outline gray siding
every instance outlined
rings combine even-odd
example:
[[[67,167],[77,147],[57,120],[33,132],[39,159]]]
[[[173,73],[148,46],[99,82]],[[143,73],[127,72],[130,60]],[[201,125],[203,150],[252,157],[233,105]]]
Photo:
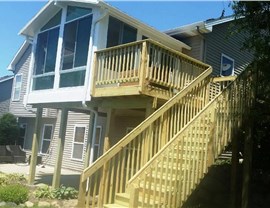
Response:
[[[222,53],[234,59],[235,71],[234,71],[236,75],[240,73],[253,59],[253,55],[246,51],[242,51],[241,49],[244,38],[244,35],[240,33],[235,34],[232,36],[228,36],[229,29],[231,22],[226,23],[214,26],[212,32],[205,35],[206,45],[206,63],[211,65],[213,68],[213,75],[220,75],[221,59],[221,55]]]
[[[0,117],[5,113],[9,112],[9,110],[11,95],[13,79],[10,79],[2,82],[0,82]]]
[[[62,168],[64,168],[81,171],[83,170],[85,154],[85,151],[88,134],[90,115],[82,113],[72,112],[74,111],[69,111],[67,125],[65,141],[63,157]],[[74,129],[76,125],[81,125],[86,127],[85,138],[84,144],[83,159],[81,160],[77,160],[72,158],[74,130]],[[56,122],[54,130],[53,140],[51,144],[51,152],[46,161],[48,165],[54,166],[56,160],[57,152],[57,140],[59,133],[61,115],[61,111],[59,111],[56,121]],[[98,125],[102,127],[102,136],[100,137],[104,138],[105,123],[105,119],[100,117],[99,117],[97,122],[97,126]]]
[[[193,49],[189,50],[183,49],[183,53],[187,54],[187,55],[192,57],[198,60],[202,61],[203,59],[203,38],[199,36],[193,36],[193,37],[182,39],[180,40],[182,41],[191,47]]]
[[[15,67],[14,74],[14,75],[18,74],[22,74],[22,83],[20,96],[20,100],[18,101],[12,101],[11,99],[10,108],[10,112],[15,115],[19,117],[35,117],[35,115],[32,111],[34,110],[30,107],[32,106],[27,106],[27,111],[24,107],[23,100],[26,93],[27,85],[27,81],[28,77],[29,67],[31,56],[31,45],[29,45],[25,52],[18,62]],[[12,92],[14,89],[14,84],[16,83],[13,83]]]

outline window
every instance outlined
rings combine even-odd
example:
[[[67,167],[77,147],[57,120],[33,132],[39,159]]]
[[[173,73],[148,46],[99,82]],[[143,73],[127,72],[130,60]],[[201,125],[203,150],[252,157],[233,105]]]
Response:
[[[51,124],[44,124],[43,129],[42,140],[41,149],[40,147],[40,152],[44,154],[48,154],[49,149],[53,134],[53,125]]]
[[[109,21],[107,37],[107,47],[117,46],[116,45],[132,42],[137,40],[137,30],[134,28],[126,24],[115,18],[111,17],[109,17]]]
[[[83,156],[84,143],[85,139],[85,130],[86,130],[85,126],[75,126],[74,132],[73,145],[72,158],[75,159],[82,160]]]
[[[223,76],[230,76],[234,74],[234,59],[233,59],[226,55],[222,54],[221,57],[221,70],[220,75]]]
[[[54,80],[54,75],[56,58],[58,42],[59,32],[59,28],[61,17],[61,10],[50,20],[48,22],[41,30],[42,32],[38,34],[37,41],[35,57],[35,67],[33,79],[33,90],[49,89],[53,88]]]
[[[89,44],[91,29],[92,20],[91,9],[88,9],[76,7],[68,7],[67,16],[67,21],[64,28],[63,47],[63,52],[61,72],[60,79],[60,87],[65,87],[80,86],[84,85],[85,73],[87,61]]]
[[[20,96],[22,81],[22,76],[21,74],[17,74],[15,77],[14,87],[13,96],[13,101],[18,101],[20,100]]]
[[[100,152],[101,146],[101,136],[102,128],[101,126],[97,126],[96,129],[95,139],[94,144],[94,155],[93,162],[98,159],[101,154],[101,150]]]
[[[25,149],[25,147],[24,143],[26,139],[27,124],[20,124],[19,134],[19,138],[18,145],[19,145],[23,148]]]

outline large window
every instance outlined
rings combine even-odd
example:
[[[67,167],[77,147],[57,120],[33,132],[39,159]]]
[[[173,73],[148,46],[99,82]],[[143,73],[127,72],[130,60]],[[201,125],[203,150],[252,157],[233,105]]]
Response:
[[[91,14],[92,10],[84,8],[76,7],[68,7],[66,22],[64,29],[63,46],[63,51],[61,72],[60,79],[60,87],[65,87],[80,86],[84,85],[85,73],[87,61],[88,54],[89,42],[91,30],[92,16]]]
[[[116,45],[132,42],[137,40],[137,30],[134,28],[124,23],[117,19],[110,16],[109,19],[108,31],[107,36],[107,47],[117,46]]]
[[[84,143],[85,139],[85,135],[86,127],[84,126],[75,126],[74,132],[73,145],[72,157],[73,159],[82,160],[83,156]]]
[[[22,146],[20,147],[24,149],[25,149],[25,145],[24,145],[26,138],[27,124],[20,124],[19,135],[18,145]]]
[[[48,23],[43,26],[40,33],[38,34],[37,41],[35,57],[35,69],[33,79],[33,90],[49,89],[53,88],[54,80],[54,76],[56,57],[58,42],[59,32],[59,28],[61,17],[61,11],[59,11],[52,19],[48,21]]]
[[[14,83],[13,96],[12,100],[15,101],[19,101],[20,99],[20,95],[22,83],[22,76],[21,74],[17,74],[14,79]]]
[[[40,152],[44,154],[48,154],[49,149],[50,145],[53,135],[53,125],[51,124],[44,124],[42,138],[42,143],[41,145]]]

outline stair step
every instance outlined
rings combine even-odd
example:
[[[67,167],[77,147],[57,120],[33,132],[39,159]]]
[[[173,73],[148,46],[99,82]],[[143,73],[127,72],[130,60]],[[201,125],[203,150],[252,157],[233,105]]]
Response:
[[[106,208],[127,208],[130,206],[125,206],[115,203],[111,204],[104,204],[103,207]]]
[[[121,205],[121,206],[125,207],[129,207],[129,203],[130,195],[129,193],[116,193],[115,198],[115,204]],[[138,207],[141,207],[143,205],[142,201],[142,197],[139,195]],[[156,203],[152,200],[151,199],[149,203],[152,205],[157,205],[157,203]]]

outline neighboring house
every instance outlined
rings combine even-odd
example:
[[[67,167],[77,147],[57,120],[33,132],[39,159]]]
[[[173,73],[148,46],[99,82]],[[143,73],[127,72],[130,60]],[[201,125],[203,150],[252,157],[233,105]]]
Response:
[[[242,49],[242,44],[244,40],[244,33],[230,33],[233,29],[233,21],[235,21],[233,16],[228,16],[215,19],[210,19],[205,21],[197,22],[166,31],[165,33],[189,45],[192,49],[188,51],[184,50],[183,52],[190,56],[202,61],[212,66],[213,68],[213,76],[230,76],[237,75],[252,61],[253,57],[252,53]]]
[[[55,165],[58,172],[61,167],[77,170],[81,170],[97,159],[108,147],[116,143],[128,132],[139,124],[147,116],[152,112],[153,100],[160,99],[156,106],[168,99],[171,95],[167,85],[157,89],[161,82],[151,88],[145,87],[143,91],[141,86],[133,86],[135,82],[147,86],[145,82],[138,82],[139,76],[143,76],[138,70],[142,58],[149,51],[159,47],[159,42],[179,52],[183,49],[191,49],[187,45],[134,19],[101,1],[49,1],[38,13],[19,33],[27,38],[24,52],[19,52],[12,65],[16,77],[23,73],[23,91],[19,103],[13,102],[11,106],[13,112],[20,106],[20,110],[29,109],[25,111],[26,115],[18,113],[21,123],[27,123],[25,119],[31,120],[31,129],[36,128],[29,133],[33,136],[35,142],[36,137],[40,139],[38,152],[43,153],[46,164]],[[113,60],[108,61],[106,67],[109,71],[101,75],[95,75],[93,67],[95,60],[94,52],[102,49],[149,38],[158,42],[149,44],[149,49],[146,49],[142,41],[132,45],[126,49],[119,49]],[[109,81],[99,82],[98,87],[94,86],[95,82],[94,77],[107,79],[120,78],[114,82]],[[44,109],[57,109],[57,116],[44,113]],[[29,104],[37,109],[36,123],[34,125],[34,115],[29,108]],[[27,137],[24,142],[29,150],[32,141]],[[119,71],[110,70],[110,67],[118,65]],[[128,66],[131,71],[124,71],[121,66]],[[131,76],[131,86],[124,84]],[[158,93],[158,90],[167,91],[166,93]],[[160,48],[160,54],[167,50]],[[125,99],[124,95],[129,95],[129,99]],[[19,72],[24,69],[28,72]],[[100,67],[106,66],[100,63]],[[39,113],[43,110],[43,116]],[[156,91],[156,95],[151,94]]]
[[[13,76],[3,76],[5,77],[0,77],[0,117],[5,113],[9,112],[9,108],[11,97],[12,86]]]

